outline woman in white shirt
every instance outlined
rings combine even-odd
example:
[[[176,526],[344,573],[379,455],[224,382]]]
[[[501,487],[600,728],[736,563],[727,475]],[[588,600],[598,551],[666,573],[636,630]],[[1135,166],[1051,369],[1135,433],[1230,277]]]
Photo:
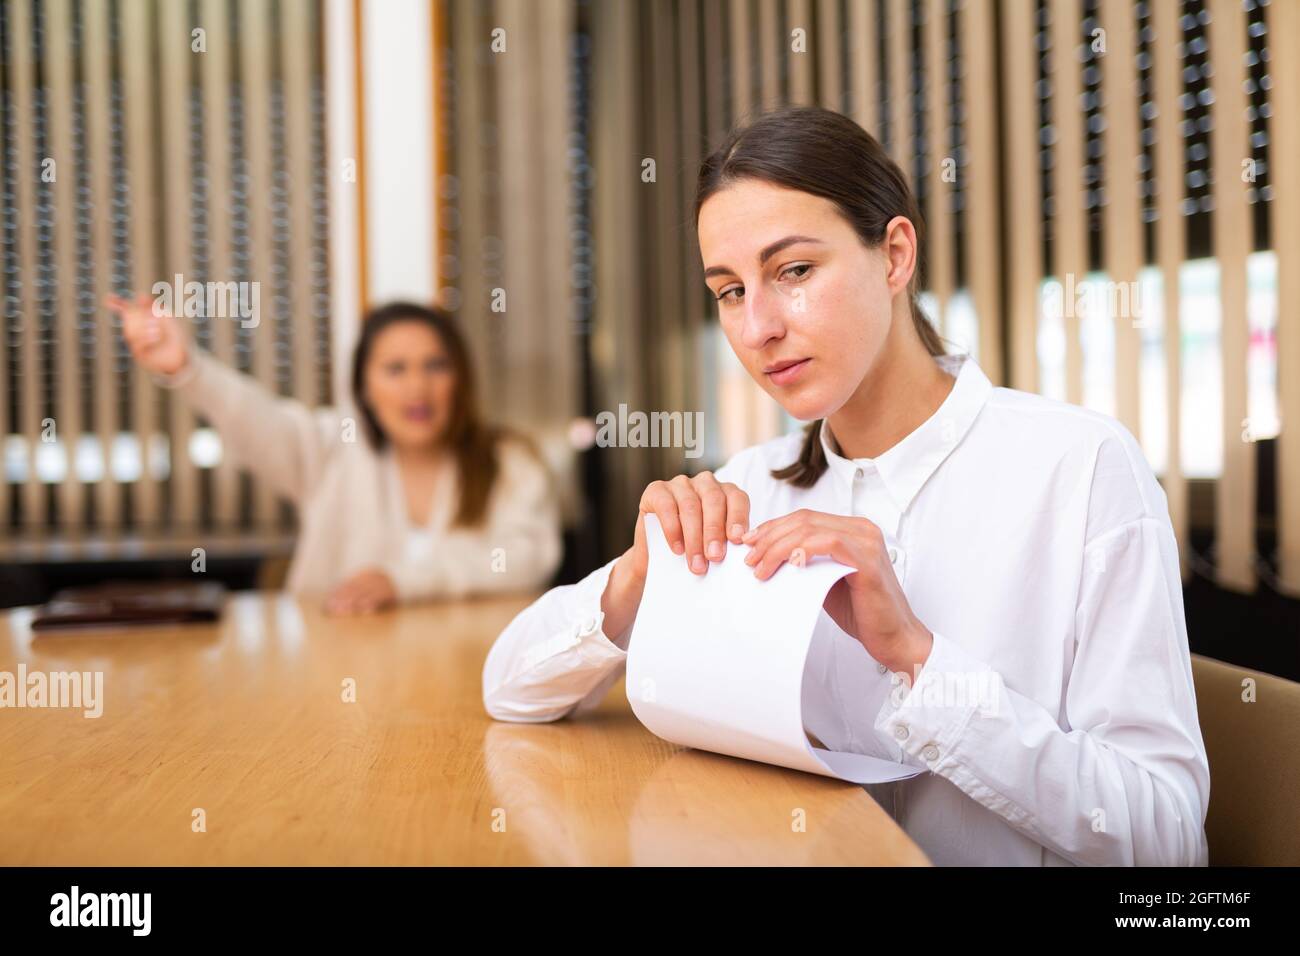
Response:
[[[732,542],[753,545],[747,559],[762,580],[784,563],[824,554],[855,569],[830,590],[803,677],[807,732],[828,748],[883,757],[931,771],[872,791],[937,864],[1205,864],[1209,775],[1193,692],[1176,545],[1164,494],[1130,433],[1110,416],[992,384],[969,356],[949,356],[916,305],[921,219],[905,178],[873,138],[846,117],[814,107],[768,113],[731,136],[701,167],[695,208],[704,272],[729,343],[752,377],[792,416],[811,423],[806,431],[741,451],[716,472],[653,482],[642,495],[632,548],[576,584],[551,590],[518,616],[497,639],[484,668],[485,708],[498,720],[547,721],[582,712],[596,704],[621,673],[648,566],[643,515],[654,512],[675,552],[703,575]]]
[[[193,347],[176,318],[156,312],[147,295],[132,302],[111,296],[108,304],[121,315],[125,339],[137,363],[178,394],[219,431],[225,453],[298,507],[299,535],[285,587],[292,592],[322,599],[328,613],[372,613],[400,602],[537,588],[549,581],[561,558],[560,513],[547,468],[525,437],[488,425],[480,416],[470,355],[455,321],[443,311],[398,302],[375,309],[364,318],[352,362],[353,415],[334,408],[313,409],[267,390],[264,386]]]

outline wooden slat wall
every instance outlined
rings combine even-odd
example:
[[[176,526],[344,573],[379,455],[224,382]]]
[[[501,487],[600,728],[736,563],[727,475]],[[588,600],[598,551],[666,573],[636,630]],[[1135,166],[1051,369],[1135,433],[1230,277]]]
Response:
[[[1273,247],[1278,259],[1278,354],[1279,412],[1282,425],[1278,440],[1277,471],[1279,542],[1279,585],[1286,593],[1300,598],[1300,183],[1295,174],[1296,157],[1300,155],[1300,4],[1283,2],[1269,6],[1273,110],[1271,145],[1273,204],[1271,219]]]
[[[27,475],[19,488],[0,481],[0,514],[7,525],[10,495],[19,492],[19,530],[25,535],[173,534],[183,543],[204,517],[198,470],[188,452],[196,419],[176,394],[162,392],[147,373],[121,367],[120,325],[102,303],[109,293],[151,295],[157,282],[244,280],[262,285],[260,324],[250,335],[254,373],[264,386],[276,391],[277,322],[293,322],[299,396],[315,401],[316,330],[311,327],[314,152],[311,93],[318,33],[311,17],[315,0],[286,0],[276,7],[257,0],[203,0],[196,20],[188,3],[151,0],[22,0],[6,6],[9,48],[5,56],[19,174],[13,183],[17,305],[9,318],[10,340],[18,350],[17,424],[27,449]],[[270,316],[274,215],[286,215],[295,242],[285,244],[297,291],[293,316]],[[191,153],[195,82],[201,83],[208,209],[190,208],[195,182]],[[219,531],[239,530],[238,486],[233,466],[226,464],[217,472],[214,523]],[[66,465],[65,479],[47,489],[35,469],[46,418],[51,418]],[[249,222],[248,275],[232,275],[232,206],[242,190]],[[234,182],[230,107],[233,82],[242,86],[245,183]],[[135,435],[141,454],[139,478],[123,484],[112,460],[116,441],[123,432]],[[77,463],[82,437],[94,438],[102,455],[104,475],[92,484],[82,483]],[[279,511],[266,487],[253,481],[254,530],[278,528]],[[275,133],[283,142],[290,197],[288,209],[272,206]],[[218,357],[231,362],[239,317],[210,318]],[[283,54],[286,131],[275,132],[271,108],[272,82]],[[205,275],[197,275],[194,234],[206,228],[211,255]],[[206,32],[206,52],[191,51],[192,29],[200,24]],[[276,10],[285,25],[283,50],[273,45]],[[167,481],[156,478],[156,462],[171,458]],[[81,293],[92,301],[97,324],[85,330],[88,307]],[[48,158],[56,175],[46,184],[40,180]],[[47,519],[51,491],[57,525]],[[229,28],[232,11],[241,27],[233,36]],[[42,48],[33,46],[39,22]],[[129,262],[126,276],[113,272]]]
[[[1184,158],[1180,105],[1182,63],[1178,51],[1181,35],[1177,5],[1156,3],[1152,8],[1152,73],[1156,114],[1153,121],[1155,132],[1154,167],[1158,186],[1155,235],[1157,262],[1162,278],[1164,352],[1166,369],[1167,459],[1163,480],[1172,524],[1180,549],[1180,563],[1185,581],[1191,574],[1190,550],[1189,487],[1181,465],[1181,421],[1182,359],[1180,269],[1186,257],[1186,226],[1182,213]]]
[[[842,26],[840,0],[817,0],[817,33],[815,49],[818,61],[819,104],[828,109],[843,110],[845,98],[842,79],[843,59],[841,51]]]
[[[1248,411],[1247,353],[1248,347],[1246,260],[1251,251],[1253,230],[1241,163],[1249,154],[1243,53],[1246,48],[1245,17],[1239,0],[1209,0],[1208,52],[1213,71],[1211,86],[1214,96],[1211,141],[1214,175],[1214,248],[1220,271],[1221,346],[1223,401],[1223,472],[1216,486],[1216,572],[1220,586],[1246,592],[1255,588],[1255,445],[1243,437]]]

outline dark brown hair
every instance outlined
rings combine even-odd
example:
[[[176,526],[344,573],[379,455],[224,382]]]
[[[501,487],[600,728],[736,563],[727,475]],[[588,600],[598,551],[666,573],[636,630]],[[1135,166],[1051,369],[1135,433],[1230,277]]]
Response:
[[[499,472],[497,444],[507,433],[502,429],[488,425],[480,417],[474,371],[466,342],[455,320],[444,311],[407,302],[394,302],[373,309],[362,318],[360,336],[354,349],[351,381],[354,400],[361,414],[366,438],[376,450],[383,448],[388,440],[364,396],[364,378],[374,343],[384,330],[395,324],[413,322],[430,328],[439,338],[452,364],[455,375],[453,402],[444,444],[455,455],[459,481],[459,502],[453,525],[471,527],[483,524],[490,495]]]
[[[888,223],[897,215],[909,219],[916,230],[919,261],[909,284],[909,301],[914,327],[931,356],[946,354],[941,338],[920,309],[917,297],[920,282],[924,227],[917,202],[903,173],[875,139],[850,118],[820,107],[790,107],[761,114],[751,122],[732,130],[719,147],[704,160],[700,168],[694,209],[697,226],[701,207],[713,194],[741,180],[757,180],[815,195],[831,201],[867,247],[876,247],[884,241]],[[820,441],[821,419],[808,424],[799,456],[793,464],[773,471],[773,476],[803,488],[814,486],[828,466]]]

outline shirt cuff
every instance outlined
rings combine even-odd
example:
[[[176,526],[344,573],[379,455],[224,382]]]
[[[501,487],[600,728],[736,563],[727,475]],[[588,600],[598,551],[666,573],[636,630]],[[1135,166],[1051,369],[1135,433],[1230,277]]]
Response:
[[[914,686],[909,687],[902,674],[893,674],[893,685],[874,723],[876,732],[897,745],[919,765],[936,772],[960,763],[961,740],[972,717],[979,710],[997,706],[1000,696],[1000,675],[953,641],[935,632],[931,651]]]
[[[198,374],[201,357],[198,351],[191,342],[188,346],[188,352],[186,362],[180,371],[171,375],[155,374],[151,376],[154,382],[162,388],[171,389],[178,389],[190,383]]]

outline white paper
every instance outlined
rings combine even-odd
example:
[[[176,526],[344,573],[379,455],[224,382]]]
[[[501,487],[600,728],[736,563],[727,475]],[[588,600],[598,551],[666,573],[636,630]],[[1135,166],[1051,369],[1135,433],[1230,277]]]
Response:
[[[861,783],[880,783],[914,776],[925,771],[879,757],[815,748],[805,734],[801,693],[805,664],[821,608],[831,585],[854,569],[824,557],[811,558],[803,568],[785,564],[766,581],[759,581],[745,561],[749,546],[728,544],[726,557],[700,576],[689,571],[685,557],[672,553],[655,515],[645,515],[650,567],[630,641],[626,675],[626,693],[636,717],[655,735],[678,744]]]

